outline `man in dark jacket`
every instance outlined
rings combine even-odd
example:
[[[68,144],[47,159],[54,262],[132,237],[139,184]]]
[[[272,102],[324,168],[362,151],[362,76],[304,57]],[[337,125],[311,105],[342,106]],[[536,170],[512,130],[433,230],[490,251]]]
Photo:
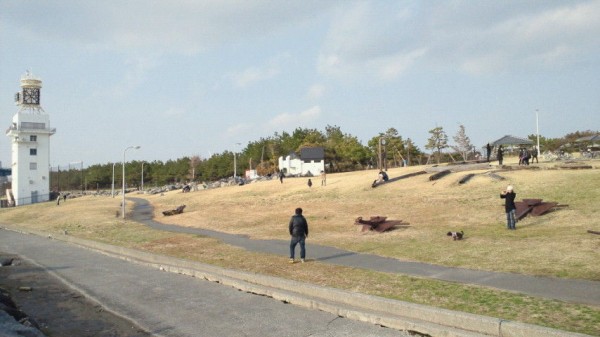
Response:
[[[497,158],[500,166],[501,165],[503,164],[503,150],[502,145],[500,145],[497,151]]]
[[[296,246],[299,242],[300,246],[301,262],[305,262],[305,257],[306,253],[305,248],[305,240],[308,235],[308,225],[306,220],[302,214],[302,208],[296,208],[295,213],[291,218],[289,224],[289,232],[291,236],[290,249],[290,263],[294,263],[295,249]]]
[[[509,185],[506,190],[501,193],[500,198],[505,199],[505,210],[507,217],[507,228],[510,230],[516,230],[516,220],[515,216],[516,210],[516,206],[514,201],[516,197],[516,193],[513,190],[513,186]]]

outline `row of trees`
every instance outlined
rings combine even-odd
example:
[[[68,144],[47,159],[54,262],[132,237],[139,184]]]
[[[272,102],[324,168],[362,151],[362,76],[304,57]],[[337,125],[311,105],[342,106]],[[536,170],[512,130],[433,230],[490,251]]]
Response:
[[[584,137],[592,136],[600,134],[600,131],[585,130],[587,131],[578,131],[571,133],[569,133],[564,136],[560,138],[547,138],[540,135],[540,149],[543,151],[548,151],[552,152],[563,151],[570,153],[584,151],[587,146],[592,144],[585,142],[578,142],[577,140]],[[537,135],[532,134],[527,137],[535,143],[537,142]]]
[[[429,163],[434,160],[438,163],[446,161],[467,161],[476,158],[481,152],[471,142],[463,125],[453,137],[454,143],[450,144],[446,133],[442,127],[436,127],[429,131],[430,136],[425,148],[431,151],[431,155],[423,153],[409,138],[404,139],[395,128],[390,128],[369,139],[366,146],[362,145],[358,138],[344,132],[337,126],[328,125],[323,132],[316,129],[298,128],[291,133],[285,132],[251,142],[239,153],[228,151],[212,155],[209,159],[197,156],[185,157],[175,160],[146,162],[134,161],[126,163],[126,184],[130,187],[139,187],[143,184],[145,188],[155,186],[193,181],[213,181],[234,176],[234,160],[236,164],[235,172],[239,175],[247,169],[255,169],[259,175],[275,174],[278,170],[278,158],[294,152],[298,153],[301,148],[320,146],[325,149],[326,171],[331,172],[340,172],[373,168],[385,168]],[[55,191],[69,190],[110,189],[114,180],[116,189],[120,189],[122,178],[122,163],[96,164],[86,168],[62,170],[54,168],[51,173],[51,188]],[[541,149],[553,150],[572,142],[578,138],[596,133],[591,131],[573,133],[559,139],[540,138]]]

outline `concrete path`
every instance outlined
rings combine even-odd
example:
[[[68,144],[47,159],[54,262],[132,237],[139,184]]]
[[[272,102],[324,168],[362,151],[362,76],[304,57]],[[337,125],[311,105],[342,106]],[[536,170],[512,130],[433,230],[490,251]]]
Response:
[[[584,304],[600,305],[600,282],[594,281],[539,277],[508,273],[479,271],[470,269],[446,267],[424,263],[410,262],[368,254],[361,254],[332,247],[310,244],[310,237],[307,243],[307,255],[309,259],[338,265],[361,268],[384,272],[398,273],[447,281],[478,285],[526,294],[533,296]],[[247,236],[230,234],[216,231],[165,224],[160,223],[153,220],[153,208],[147,200],[139,198],[128,198],[135,202],[132,218],[137,221],[155,229],[180,233],[196,234],[219,239],[228,244],[244,248],[251,251],[287,256],[289,251],[289,242],[282,240],[251,240]]]
[[[198,336],[272,336],[276,337],[287,336],[295,337],[306,336],[332,337],[343,336],[400,336],[407,337],[407,333],[367,323],[341,318],[331,313],[307,309],[277,301],[265,296],[258,296],[210,281],[160,270],[114,257],[59,240],[0,229],[0,251],[21,256],[41,266],[73,288],[100,303],[106,308],[129,319],[155,336],[193,337]]]

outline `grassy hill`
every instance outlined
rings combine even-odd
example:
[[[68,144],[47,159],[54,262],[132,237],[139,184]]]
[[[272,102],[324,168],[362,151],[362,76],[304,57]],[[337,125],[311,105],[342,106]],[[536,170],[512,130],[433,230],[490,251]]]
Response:
[[[600,258],[600,237],[587,233],[588,229],[600,230],[600,214],[598,203],[600,199],[600,171],[555,169],[548,165],[541,169],[527,168],[494,172],[506,180],[497,181],[488,174],[491,170],[464,171],[453,173],[439,180],[430,181],[427,174],[402,179],[374,188],[369,185],[376,178],[376,170],[327,175],[327,186],[321,186],[318,177],[311,189],[307,185],[307,178],[289,178],[281,184],[278,180],[189,193],[172,192],[162,196],[158,195],[147,197],[155,206],[157,220],[185,226],[207,228],[232,233],[245,234],[258,239],[288,239],[287,224],[296,207],[302,207],[310,226],[309,242],[402,259],[452,266],[540,275],[600,280],[600,269],[596,266]],[[561,206],[542,216],[527,216],[517,224],[517,231],[507,231],[503,202],[498,195],[509,184],[514,185],[518,199],[535,198],[558,202]],[[353,223],[357,216],[367,217],[381,215],[408,225],[383,234],[371,232],[365,234]],[[392,180],[424,169],[424,167],[390,169],[388,174]],[[174,217],[164,218],[160,212],[181,204],[186,204],[185,213]],[[447,231],[465,231],[465,239],[461,242],[453,242],[446,235]],[[458,180],[470,173],[476,174],[466,184],[459,184]]]
[[[370,185],[378,173],[374,170],[327,175],[327,186],[320,186],[320,179],[316,176],[310,189],[305,178],[288,178],[282,183],[276,180],[185,193],[174,191],[159,195],[136,194],[131,196],[147,198],[154,206],[156,221],[246,235],[259,239],[289,239],[287,224],[296,207],[302,207],[309,222],[310,232],[307,248],[310,260],[310,245],[315,243],[406,260],[427,262],[448,266],[569,278],[600,280],[600,235],[588,234],[587,230],[600,231],[599,203],[600,195],[600,161],[585,162],[595,168],[582,170],[560,169],[556,163],[543,163],[522,170],[513,162],[508,170],[487,169],[455,172],[435,181],[428,180],[431,173],[394,180],[427,169],[423,166],[390,169],[387,174],[394,181],[375,188]],[[60,234],[66,229],[70,235],[171,255],[226,267],[240,269],[403,300],[596,335],[600,334],[600,308],[542,299],[485,288],[329,265],[315,261],[302,265],[288,265],[286,257],[248,252],[204,237],[155,231],[134,222],[114,217],[120,206],[120,197],[87,196],[66,201],[59,206],[49,203],[0,210],[0,222]],[[503,202],[498,195],[509,183],[515,187],[517,200],[536,197],[563,205],[542,216],[528,216],[517,224],[517,231],[507,231]],[[402,225],[387,233],[363,232],[353,222],[358,215],[367,218],[375,215],[386,216],[391,220],[402,220]],[[186,204],[185,213],[165,218],[160,212]],[[456,242],[445,235],[447,231],[464,230],[466,239]],[[476,175],[466,183],[458,184],[459,180],[469,173]],[[505,179],[498,180],[489,175],[491,171]]]

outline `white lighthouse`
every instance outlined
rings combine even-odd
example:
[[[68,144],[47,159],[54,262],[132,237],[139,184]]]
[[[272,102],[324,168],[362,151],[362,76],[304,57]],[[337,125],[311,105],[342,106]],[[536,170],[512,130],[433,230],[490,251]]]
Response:
[[[50,136],[54,134],[56,130],[50,127],[49,115],[43,110],[40,104],[40,93],[42,86],[42,81],[28,72],[20,80],[21,91],[15,95],[15,101],[19,109],[12,119],[12,124],[8,129],[6,133],[12,144],[12,194],[14,205],[25,205],[49,200],[50,194],[49,188],[50,184],[49,170]]]

